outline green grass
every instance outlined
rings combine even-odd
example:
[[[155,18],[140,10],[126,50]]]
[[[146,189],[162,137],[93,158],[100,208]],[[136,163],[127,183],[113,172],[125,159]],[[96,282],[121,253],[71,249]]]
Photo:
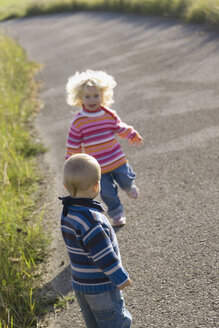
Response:
[[[34,288],[37,277],[38,264],[43,260],[45,247],[47,242],[41,226],[42,210],[37,209],[36,204],[38,200],[38,186],[40,179],[36,164],[36,155],[45,151],[44,147],[40,144],[35,142],[31,134],[31,119],[38,106],[36,99],[38,87],[33,78],[35,73],[39,67],[35,63],[29,62],[23,49],[14,41],[0,34],[0,135],[0,192],[1,196],[0,203],[0,285],[0,327],[4,328],[9,327],[34,327],[39,309],[35,297],[36,289]]]
[[[136,13],[146,15],[157,15],[173,17],[180,19],[186,22],[205,23],[215,26],[219,26],[219,0],[18,0],[1,0],[0,7],[0,20],[16,17],[20,17],[52,13],[83,10],[106,10],[130,13]]]

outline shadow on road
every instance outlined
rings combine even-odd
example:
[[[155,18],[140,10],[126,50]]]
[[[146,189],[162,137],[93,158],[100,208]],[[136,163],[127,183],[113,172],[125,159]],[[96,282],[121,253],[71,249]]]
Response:
[[[60,297],[64,297],[68,295],[72,291],[72,287],[70,279],[70,265],[68,265],[56,276],[50,281],[44,285],[43,284],[42,288],[37,291],[37,295],[38,303],[44,306],[48,312],[55,310],[54,309],[54,304],[58,301]]]

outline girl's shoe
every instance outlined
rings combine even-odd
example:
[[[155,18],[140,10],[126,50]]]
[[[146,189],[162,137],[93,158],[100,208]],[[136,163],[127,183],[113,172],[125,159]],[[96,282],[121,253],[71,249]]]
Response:
[[[113,219],[112,225],[113,227],[117,227],[124,226],[126,223],[126,218],[123,213],[121,216],[114,218]]]
[[[138,197],[139,193],[139,191],[137,187],[135,186],[137,185],[133,185],[130,190],[126,191],[127,194],[130,198],[135,199]]]

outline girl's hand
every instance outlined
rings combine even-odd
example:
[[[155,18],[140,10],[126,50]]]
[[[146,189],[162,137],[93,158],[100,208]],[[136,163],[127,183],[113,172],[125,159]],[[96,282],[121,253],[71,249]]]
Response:
[[[139,145],[143,144],[143,139],[139,134],[135,134],[137,135],[133,138],[129,140],[129,143],[133,144],[131,145],[137,144],[137,146],[141,146]]]

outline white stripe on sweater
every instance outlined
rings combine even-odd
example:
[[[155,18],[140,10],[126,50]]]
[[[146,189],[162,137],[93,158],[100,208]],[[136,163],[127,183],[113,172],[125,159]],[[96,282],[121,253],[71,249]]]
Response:
[[[95,226],[83,239],[83,240],[85,244],[87,237],[88,239],[90,235],[97,229],[99,229],[99,225],[97,226]]]
[[[66,244],[66,247],[69,253],[74,254],[83,255],[84,256],[88,256],[89,254],[89,253],[82,251],[84,250],[77,249],[70,247],[69,248]]]
[[[71,265],[72,270],[77,272],[81,272],[90,273],[102,272],[102,270],[97,268],[96,269],[92,269],[84,268],[85,269],[74,267],[76,266]]]
[[[84,138],[84,141],[85,147],[95,145],[101,144],[111,140],[114,140],[115,139],[114,135],[109,136],[108,138],[104,138],[97,140],[96,140],[92,142],[87,142]],[[95,135],[92,136],[95,137]]]
[[[68,214],[68,218],[69,217],[74,220],[81,224],[87,231],[89,228],[89,226],[82,220],[77,216],[70,214]]]
[[[108,161],[105,163],[101,164],[101,167],[103,167],[107,166],[112,163],[116,161],[117,160],[118,160],[123,157],[125,157],[124,153],[121,154],[121,155],[115,158],[110,161]]]
[[[121,264],[120,262],[117,266],[108,271],[105,271],[106,274],[109,275],[113,273],[118,270],[121,266]]]
[[[113,252],[113,250],[111,246],[110,249],[107,251],[103,253],[98,257],[96,257],[96,254],[93,258],[93,260],[96,261],[100,260],[102,258],[108,254],[112,252]]]
[[[61,228],[64,228],[72,232],[73,232],[73,233],[76,237],[76,233],[74,229],[72,229],[65,225],[61,225]]]

